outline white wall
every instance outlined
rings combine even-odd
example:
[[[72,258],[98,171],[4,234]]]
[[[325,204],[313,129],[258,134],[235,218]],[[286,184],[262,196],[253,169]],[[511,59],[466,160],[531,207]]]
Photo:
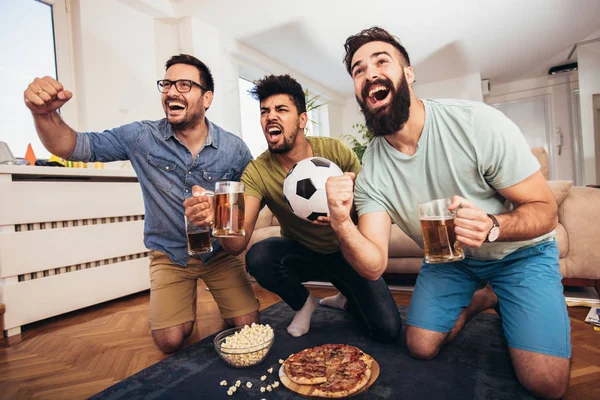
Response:
[[[594,132],[594,117],[593,94],[600,94],[600,42],[577,46],[577,57],[579,77],[580,97],[581,127],[582,136],[583,154],[584,184],[595,184],[599,183],[598,166],[600,162],[600,156],[598,152],[600,137],[595,137]]]
[[[74,93],[78,107],[79,119],[78,130],[88,130],[95,131],[115,127],[137,120],[162,118],[164,114],[161,107],[160,96],[155,83],[163,74],[158,75],[157,56],[157,49],[164,45],[158,46],[155,40],[155,19],[119,1],[107,0],[100,2],[93,0],[81,0],[72,3],[73,23],[75,44],[74,53],[77,81]]]
[[[311,80],[244,45],[234,41],[218,28],[195,17],[174,18],[170,5],[158,0],[106,0],[101,3],[93,0],[74,0],[72,12],[77,83],[74,92],[78,108],[79,124],[69,121],[77,130],[100,130],[115,127],[132,121],[146,119],[158,119],[164,116],[155,82],[164,76],[164,64],[170,56],[180,53],[190,53],[209,65],[215,81],[214,100],[206,115],[210,120],[237,135],[241,135],[241,124],[238,76],[257,79],[268,73],[280,74],[288,73],[328,104],[327,113],[322,118],[329,121],[332,136],[339,136],[342,125],[343,98]],[[246,76],[251,69],[254,76]]]
[[[329,131],[330,137],[339,138],[344,133],[344,126],[343,117],[344,119],[343,105],[336,102],[328,104],[327,112],[328,112],[329,127]]]
[[[552,136],[547,150],[552,153],[554,162],[554,179],[576,181],[576,167],[574,154],[576,150],[576,138],[573,131],[572,100],[572,90],[578,88],[577,73],[565,73],[552,76],[547,76],[511,82],[504,84],[496,85],[492,82],[490,94],[485,97],[485,103],[492,104],[516,101],[538,96],[548,95],[550,99],[550,109]],[[555,133],[559,128],[563,135],[563,147],[560,157],[556,151],[556,138]]]
[[[363,115],[357,102],[354,95],[346,100],[344,107],[342,109],[342,134],[349,134],[357,136],[357,130],[351,127],[355,124],[359,123],[364,124],[365,120]],[[361,138],[356,137],[360,142]]]
[[[459,99],[477,101],[483,102],[483,97],[481,87],[481,77],[479,73],[475,73],[465,76],[423,84],[419,84],[418,80],[413,86],[417,98],[444,99],[444,98],[453,99]]]
[[[237,64],[233,63],[226,50],[227,37],[221,34],[218,29],[194,17],[186,17],[179,20],[178,29],[180,47],[182,52],[193,55],[203,61],[210,69],[215,82],[215,88],[213,102],[207,113],[207,117],[213,122],[236,135],[240,135],[241,129],[241,119],[240,115],[238,79],[239,75]]]

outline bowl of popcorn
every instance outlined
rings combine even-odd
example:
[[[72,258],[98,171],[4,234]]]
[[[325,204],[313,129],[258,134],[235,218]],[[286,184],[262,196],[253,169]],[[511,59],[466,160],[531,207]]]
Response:
[[[231,366],[237,368],[244,368],[259,364],[266,358],[274,342],[274,331],[269,325],[265,325],[253,323],[249,326],[231,328],[221,332],[214,338],[214,346],[221,359]]]

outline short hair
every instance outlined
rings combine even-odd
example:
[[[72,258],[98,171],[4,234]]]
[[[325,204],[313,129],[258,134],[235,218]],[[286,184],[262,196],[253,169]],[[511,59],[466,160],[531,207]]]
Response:
[[[345,50],[344,63],[349,74],[351,75],[352,60],[353,56],[358,49],[369,42],[378,41],[385,42],[391,44],[399,51],[407,66],[410,66],[410,58],[405,48],[400,43],[399,39],[388,32],[384,29],[376,26],[363,30],[357,34],[351,36],[347,38],[344,47]]]
[[[301,85],[293,78],[287,74],[285,75],[272,75],[266,76],[261,79],[254,82],[255,86],[247,92],[251,95],[251,96],[260,102],[269,97],[280,94],[286,94],[291,97],[298,111],[298,116],[306,111],[306,101],[305,94]]]
[[[165,70],[176,64],[185,64],[193,66],[197,68],[199,72],[200,80],[200,84],[209,91],[214,92],[214,82],[213,77],[209,68],[201,61],[195,57],[187,54],[180,54],[172,56],[166,63],[165,66]]]

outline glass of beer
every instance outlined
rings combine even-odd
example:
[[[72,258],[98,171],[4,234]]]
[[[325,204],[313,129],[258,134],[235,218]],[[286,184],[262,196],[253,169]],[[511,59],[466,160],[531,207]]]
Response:
[[[187,215],[185,219],[188,248],[188,253],[191,257],[210,252],[214,249],[212,247],[211,228],[209,225],[205,226],[198,226],[188,220]]]
[[[459,261],[464,259],[464,252],[461,244],[457,241],[454,226],[455,213],[448,209],[451,203],[451,198],[444,198],[430,201],[418,204],[418,208],[425,252],[425,262],[431,264]]]
[[[215,208],[213,232],[213,237],[234,237],[245,236],[244,222],[245,214],[244,192],[245,188],[243,183],[232,181],[221,181],[216,183],[214,192],[215,196],[214,206]]]

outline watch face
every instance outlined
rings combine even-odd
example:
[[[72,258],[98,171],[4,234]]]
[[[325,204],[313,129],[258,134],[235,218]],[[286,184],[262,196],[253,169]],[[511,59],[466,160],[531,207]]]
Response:
[[[493,227],[490,231],[488,235],[488,240],[489,242],[493,242],[498,238],[500,231],[499,227]]]

